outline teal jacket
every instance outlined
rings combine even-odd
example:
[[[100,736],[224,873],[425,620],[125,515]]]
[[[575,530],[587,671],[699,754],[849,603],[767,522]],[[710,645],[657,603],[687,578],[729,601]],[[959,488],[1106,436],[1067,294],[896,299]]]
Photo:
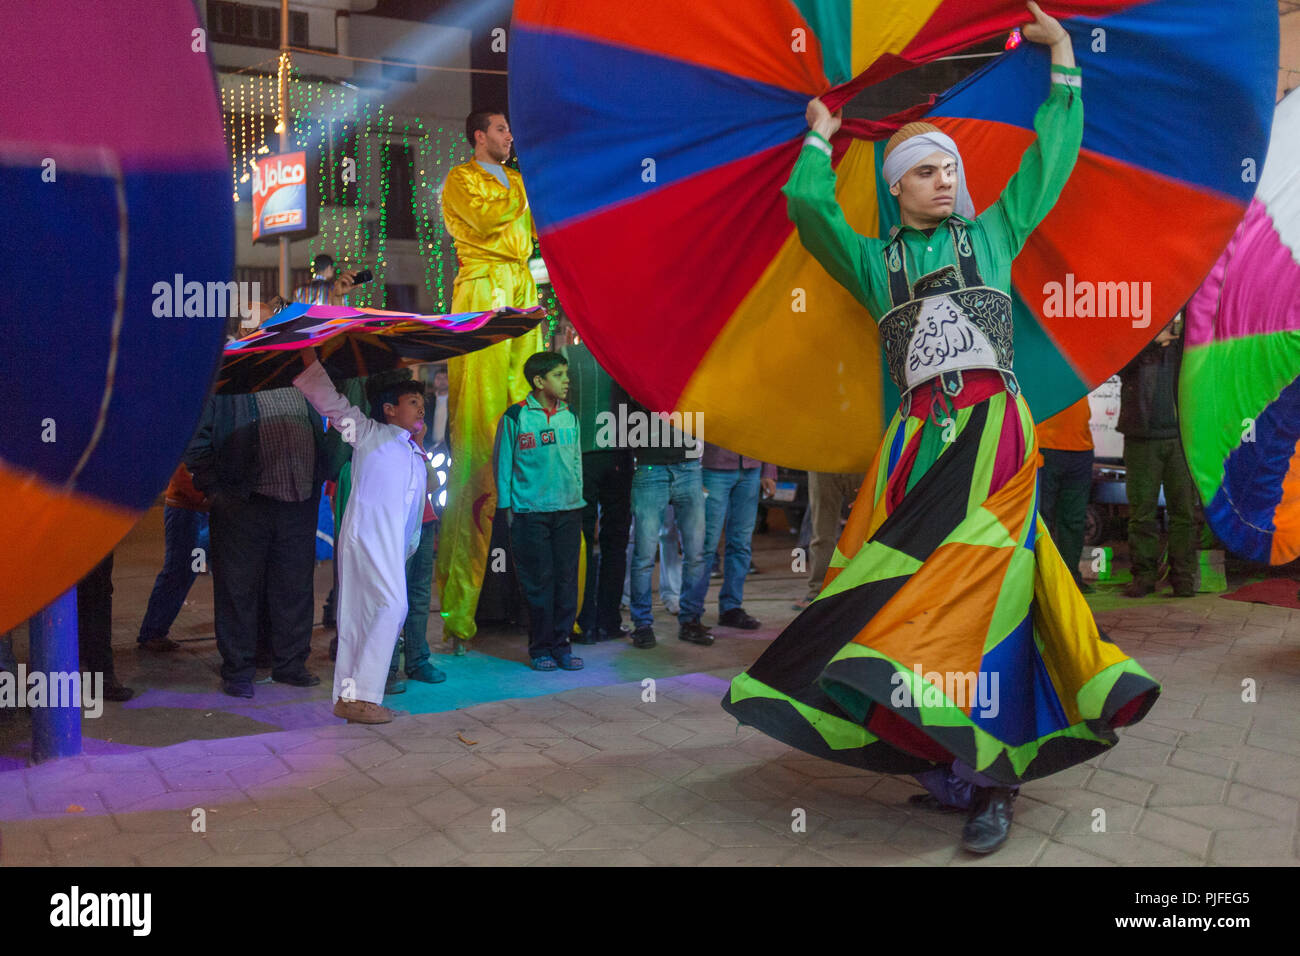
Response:
[[[516,513],[555,512],[583,508],[582,459],[578,420],[568,405],[562,402],[549,414],[532,393],[525,400],[509,407],[501,419],[496,436],[494,459],[499,508],[509,508]]]

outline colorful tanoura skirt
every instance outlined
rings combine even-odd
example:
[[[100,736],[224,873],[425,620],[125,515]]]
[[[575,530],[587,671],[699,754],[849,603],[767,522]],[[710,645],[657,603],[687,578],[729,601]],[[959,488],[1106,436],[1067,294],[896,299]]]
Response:
[[[1091,758],[1117,743],[1114,728],[1141,720],[1159,695],[1159,685],[1102,633],[1037,513],[1037,442],[1028,406],[992,373],[967,373],[967,385],[952,403],[926,385],[918,389],[909,416],[894,415],[841,537],[821,594],[732,685],[722,706],[740,721],[807,753],[877,772],[918,773],[959,761],[1007,786],[1039,778]]]

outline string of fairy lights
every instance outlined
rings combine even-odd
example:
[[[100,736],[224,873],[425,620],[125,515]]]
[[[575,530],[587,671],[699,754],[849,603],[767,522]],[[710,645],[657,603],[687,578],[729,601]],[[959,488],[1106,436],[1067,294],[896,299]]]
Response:
[[[286,92],[292,145],[317,158],[320,205],[318,234],[307,242],[307,260],[322,252],[330,254],[341,267],[369,267],[376,277],[350,297],[356,307],[387,308],[385,282],[400,255],[392,243],[389,197],[399,176],[406,181],[405,170],[394,171],[394,162],[410,155],[409,190],[414,229],[413,244],[422,263],[424,293],[420,308],[443,314],[452,310],[451,289],[456,270],[454,247],[442,220],[439,193],[451,166],[467,161],[471,152],[459,128],[398,115],[359,91],[339,84],[306,79],[290,65]],[[277,148],[278,77],[274,72],[226,74],[220,88],[231,158],[233,200],[246,201],[253,162]],[[541,287],[542,303],[550,313],[547,341],[552,341],[561,310],[552,286]]]

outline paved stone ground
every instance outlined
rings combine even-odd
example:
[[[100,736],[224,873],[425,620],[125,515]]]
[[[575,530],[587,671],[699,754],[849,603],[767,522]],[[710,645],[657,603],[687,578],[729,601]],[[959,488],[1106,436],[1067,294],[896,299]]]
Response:
[[[962,818],[911,809],[905,797],[920,790],[910,779],[875,775],[805,756],[737,724],[717,706],[730,677],[754,659],[791,617],[796,576],[778,573],[788,542],[771,534],[759,561],[768,573],[749,579],[747,606],[767,623],[761,632],[719,631],[716,647],[703,650],[665,640],[651,653],[611,644],[588,649],[589,675],[535,675],[522,669],[518,635],[488,638],[490,666],[518,669],[528,693],[452,710],[432,695],[412,708],[428,710],[380,727],[347,726],[328,715],[327,693],[258,685],[258,712],[234,713],[212,689],[211,650],[193,649],[194,660],[166,665],[121,654],[130,681],[164,681],[166,667],[191,673],[153,691],[186,699],[186,706],[109,706],[117,730],[87,741],[91,755],[0,773],[0,865],[1043,865],[1295,865],[1300,862],[1300,611],[1200,597],[1182,601],[1148,599],[1098,614],[1112,638],[1164,683],[1164,694],[1145,721],[1122,733],[1121,745],[1101,758],[1023,788],[1009,844],[991,858],[970,857],[957,847]],[[117,644],[130,643],[142,606],[122,609]],[[448,667],[475,666],[472,656],[444,659]],[[654,701],[645,700],[644,677],[655,677]],[[1254,681],[1255,702],[1242,701],[1246,680]],[[205,721],[222,723],[218,733],[201,733]],[[136,734],[133,747],[107,738]]]

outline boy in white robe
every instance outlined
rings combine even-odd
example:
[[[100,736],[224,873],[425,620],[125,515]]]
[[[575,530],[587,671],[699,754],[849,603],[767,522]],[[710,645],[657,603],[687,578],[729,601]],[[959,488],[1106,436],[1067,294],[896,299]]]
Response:
[[[301,350],[305,369],[293,383],[353,448],[352,489],[338,535],[339,582],[337,619],[339,640],[333,691],[335,715],[358,723],[387,723],[395,714],[381,705],[393,651],[407,613],[405,561],[418,547],[427,486],[426,460],[419,438],[424,429],[424,385],[418,381],[398,382],[376,395],[371,419],[340,395],[318,360],[314,347]]]

